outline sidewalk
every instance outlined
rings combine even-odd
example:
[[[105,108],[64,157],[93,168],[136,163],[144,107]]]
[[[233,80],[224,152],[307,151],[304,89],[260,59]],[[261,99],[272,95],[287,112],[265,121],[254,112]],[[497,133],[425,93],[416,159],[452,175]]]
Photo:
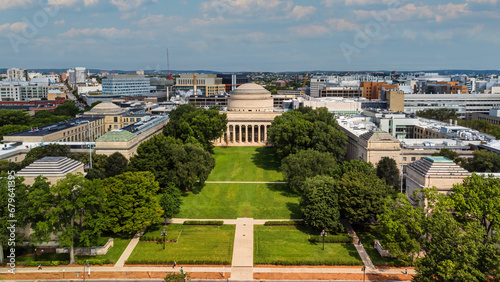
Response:
[[[375,269],[375,267],[363,246],[359,243],[360,241],[357,235],[353,229],[350,223],[344,220],[341,221],[345,228],[349,236],[353,237],[354,246],[355,246],[363,262],[367,269],[367,271],[371,269]]]
[[[127,259],[128,259],[139,242],[140,241],[140,237],[144,234],[145,230],[143,230],[135,235],[128,245],[127,247],[122,254],[117,262],[116,261],[115,267],[122,267],[124,266]]]
[[[231,275],[231,280],[238,281],[248,281],[253,280],[253,255],[254,239],[253,241],[254,233],[254,220],[251,218],[238,218],[236,226],[232,260]]]

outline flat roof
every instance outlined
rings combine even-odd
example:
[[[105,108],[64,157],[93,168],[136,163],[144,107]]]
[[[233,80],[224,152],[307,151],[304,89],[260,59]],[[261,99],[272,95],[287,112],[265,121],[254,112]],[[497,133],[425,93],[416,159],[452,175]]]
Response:
[[[445,157],[441,156],[428,156],[430,157],[426,157],[426,159],[434,163],[453,163],[453,161]]]
[[[60,131],[64,130],[81,125],[83,121],[87,121],[91,122],[96,121],[102,119],[102,117],[94,118],[96,117],[83,117],[77,118],[72,119],[41,127],[35,128],[28,130],[8,135],[9,136],[44,136]]]

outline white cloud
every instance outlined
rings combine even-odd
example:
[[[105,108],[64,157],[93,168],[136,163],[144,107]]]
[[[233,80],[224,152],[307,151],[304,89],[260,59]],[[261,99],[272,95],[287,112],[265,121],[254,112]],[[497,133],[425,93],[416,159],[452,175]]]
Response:
[[[414,41],[415,41],[417,36],[417,32],[407,29],[406,28],[403,32],[402,37],[406,39],[408,39]]]
[[[96,28],[92,29],[88,28],[84,29],[79,29],[73,28],[63,33],[58,34],[59,36],[64,37],[68,37],[72,38],[77,37],[99,37],[112,39],[123,38],[128,38],[136,36],[131,30],[127,29],[119,29],[112,27],[114,28]]]
[[[111,0],[111,4],[112,4],[117,7],[120,11],[128,11],[130,10],[139,8],[140,6],[149,1],[150,0]],[[152,2],[157,3],[157,0],[151,0]]]
[[[357,27],[358,27],[358,25],[354,23],[352,23],[344,19],[331,18],[331,19],[326,20],[326,22],[331,29],[338,31],[352,30]]]
[[[322,25],[313,24],[309,24],[309,25],[298,26],[289,28],[292,34],[301,37],[316,37],[324,35],[329,33],[330,31],[326,26]]]
[[[65,20],[63,19],[64,20],[56,21],[54,23],[55,26],[65,25]]]
[[[14,0],[16,1],[10,0],[0,0],[0,10],[6,10],[12,8],[25,7],[23,8],[29,7],[33,4],[34,0]]]
[[[83,1],[81,0],[48,0],[48,4],[51,5],[58,5],[64,7],[69,7],[74,5],[77,3]],[[99,3],[99,0],[83,0],[84,6],[89,6],[94,5]]]
[[[365,5],[378,4],[383,4],[387,5],[396,3],[395,2],[395,0],[322,0],[321,3],[324,6],[330,8],[330,7],[334,7],[338,5],[352,6],[357,5],[361,6]]]
[[[298,6],[295,6],[291,12],[290,11],[289,17],[293,18],[296,20],[301,20],[301,19],[310,15],[312,15],[316,12],[316,8],[312,6],[309,6],[305,7],[297,5]]]
[[[422,32],[423,36],[430,41],[435,41],[450,40],[457,36],[462,37],[467,35],[470,37],[475,37],[480,36],[480,32],[483,30],[484,26],[480,24],[478,24],[473,27],[469,29],[458,28],[446,30],[432,31],[426,31]]]
[[[478,3],[489,3],[493,5],[494,5],[499,1],[497,0],[466,0],[467,2]]]
[[[293,3],[288,0],[283,1],[281,0],[209,0],[211,1],[204,2],[201,6],[203,13],[211,13],[215,12],[218,17],[223,17],[230,14],[237,15],[250,15],[259,14],[263,11],[269,12],[272,11],[289,11],[292,7]]]
[[[28,25],[26,22],[17,22],[10,24],[11,23],[7,23],[0,25],[0,33],[9,31],[13,32],[18,33],[22,32]]]
[[[427,5],[417,6],[414,4],[408,4],[401,7],[385,10],[355,10],[353,11],[359,19],[373,19],[375,14],[384,12],[389,13],[392,21],[407,21],[415,18],[422,19],[434,19],[437,23],[449,19],[457,18],[461,15],[468,14],[469,12],[467,3],[463,4],[455,4],[449,3],[447,4],[442,4],[434,6]]]

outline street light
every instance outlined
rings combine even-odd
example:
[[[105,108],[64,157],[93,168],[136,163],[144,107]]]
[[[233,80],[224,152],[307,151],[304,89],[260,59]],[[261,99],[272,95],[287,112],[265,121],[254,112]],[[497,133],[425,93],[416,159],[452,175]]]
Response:
[[[364,267],[361,269],[363,272],[363,282],[365,281],[365,276],[366,266],[362,266]]]
[[[163,250],[165,250],[165,237],[167,236],[167,232],[164,228],[162,232],[161,231],[161,235],[163,238]]]
[[[324,228],[321,233],[321,237],[323,238],[323,251],[324,249],[325,237],[327,237],[327,233]]]

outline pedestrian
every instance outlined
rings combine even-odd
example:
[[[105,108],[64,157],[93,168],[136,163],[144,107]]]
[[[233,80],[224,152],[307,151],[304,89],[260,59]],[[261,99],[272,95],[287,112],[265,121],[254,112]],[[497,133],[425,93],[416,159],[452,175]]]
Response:
[[[408,273],[407,267],[405,270],[405,275],[409,274]]]
[[[183,267],[181,267],[180,272],[182,276],[184,274]]]
[[[42,270],[41,262],[38,266],[38,270]]]
[[[173,268],[175,268],[177,264],[176,261],[174,261]]]

